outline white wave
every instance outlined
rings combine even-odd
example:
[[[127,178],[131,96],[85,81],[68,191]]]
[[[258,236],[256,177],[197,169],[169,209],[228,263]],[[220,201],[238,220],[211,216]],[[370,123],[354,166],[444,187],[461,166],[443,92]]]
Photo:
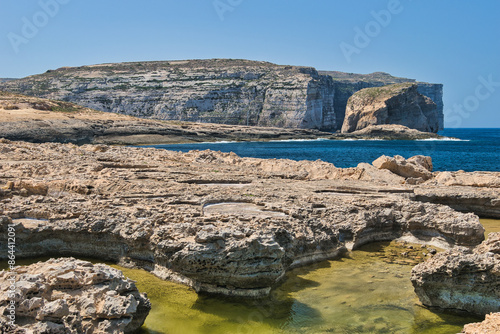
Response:
[[[450,141],[465,142],[469,142],[470,140],[461,139],[457,138],[449,137],[444,137],[442,138],[435,138],[419,139],[416,141]]]
[[[370,139],[364,138],[358,138],[360,139],[352,138],[348,138],[344,139],[338,139],[338,141],[388,141],[387,139],[377,138],[368,138]]]
[[[212,142],[207,142],[191,143],[187,143],[184,145],[191,145],[195,144],[199,145],[210,144],[220,144],[237,143],[242,143],[238,141],[214,141]]]
[[[326,141],[331,139],[325,138],[317,138],[315,139],[293,139],[275,140],[271,140],[268,142],[307,142],[322,141]]]

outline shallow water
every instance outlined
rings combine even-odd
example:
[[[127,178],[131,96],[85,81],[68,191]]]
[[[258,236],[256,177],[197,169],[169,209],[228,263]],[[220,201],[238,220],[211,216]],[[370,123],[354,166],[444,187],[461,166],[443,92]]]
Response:
[[[139,290],[147,292],[154,308],[147,319],[143,333],[325,333],[459,333],[465,323],[478,321],[481,319],[432,312],[419,306],[410,281],[411,264],[390,263],[385,250],[392,247],[386,243],[377,243],[361,250],[352,252],[349,257],[333,261],[325,261],[314,265],[296,269],[288,273],[286,282],[272,293],[269,299],[254,301],[244,301],[206,296],[198,296],[191,290],[183,286],[160,280],[150,274],[140,270],[132,270],[121,268],[126,275],[136,280]]]
[[[284,284],[274,290],[269,298],[251,301],[199,295],[189,288],[182,285],[162,280],[143,270],[125,268],[115,265],[111,266],[122,270],[127,277],[137,281],[136,285],[141,292],[146,292],[152,303],[152,309],[141,332],[142,334],[185,333],[254,333],[258,334],[275,333],[416,333],[448,334],[460,332],[464,324],[477,321],[481,319],[431,311],[420,306],[410,281],[410,270],[416,262],[424,260],[426,249],[416,245],[412,250],[393,243],[374,243],[350,253],[347,258],[323,262],[290,271]],[[488,232],[500,231],[500,220],[481,220]],[[406,257],[400,256],[402,251],[411,253]],[[32,260],[17,263],[24,264],[36,261]]]

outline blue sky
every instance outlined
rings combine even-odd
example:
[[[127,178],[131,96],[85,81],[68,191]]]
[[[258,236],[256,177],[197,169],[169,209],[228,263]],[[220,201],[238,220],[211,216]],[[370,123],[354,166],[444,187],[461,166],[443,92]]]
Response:
[[[0,77],[21,77],[64,66],[74,66],[110,62],[210,58],[239,58],[268,61],[280,64],[305,65],[324,70],[335,70],[358,73],[381,71],[418,80],[444,84],[445,127],[500,127],[500,1],[430,0],[319,0],[315,1],[289,0],[151,0],[138,1],[120,0],[28,0],[18,1],[0,0]]]

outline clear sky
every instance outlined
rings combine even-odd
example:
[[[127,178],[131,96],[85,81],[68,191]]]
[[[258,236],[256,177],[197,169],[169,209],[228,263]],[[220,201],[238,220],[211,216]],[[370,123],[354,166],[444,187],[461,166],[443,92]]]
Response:
[[[280,64],[313,66],[320,70],[335,70],[358,73],[381,71],[418,80],[444,84],[445,127],[500,127],[500,0],[473,1],[459,0],[189,0],[24,0],[20,1],[0,0],[0,77],[21,77],[64,66],[75,66],[111,62],[157,60],[218,58],[239,58],[268,61]]]

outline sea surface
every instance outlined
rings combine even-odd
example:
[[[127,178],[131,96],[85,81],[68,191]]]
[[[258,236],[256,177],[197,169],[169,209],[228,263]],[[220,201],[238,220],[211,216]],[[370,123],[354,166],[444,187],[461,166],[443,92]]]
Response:
[[[432,156],[435,171],[500,171],[500,129],[446,129],[438,133],[447,138],[438,140],[395,141],[383,140],[296,140],[261,142],[224,142],[166,145],[157,145],[153,147],[185,152],[192,150],[210,150],[226,152],[234,152],[242,157],[289,159],[298,160],[321,160],[332,163],[337,167],[343,168],[356,166],[362,162],[370,163],[382,155],[392,156],[400,155],[406,158],[416,155]]]

